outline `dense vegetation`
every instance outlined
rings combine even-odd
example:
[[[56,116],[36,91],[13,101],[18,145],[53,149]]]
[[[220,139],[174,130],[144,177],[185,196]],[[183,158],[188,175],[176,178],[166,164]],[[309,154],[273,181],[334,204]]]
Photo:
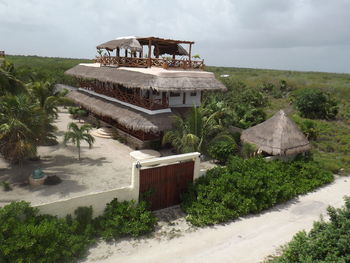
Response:
[[[145,203],[141,201],[138,205],[133,202],[118,202],[116,199],[107,205],[104,213],[100,218],[92,219],[92,207],[81,207],[76,210],[74,216],[69,215],[65,218],[59,218],[48,215],[39,215],[37,209],[32,207],[27,202],[15,202],[0,209],[0,262],[25,262],[32,263],[75,262],[78,258],[82,257],[91,244],[95,242],[97,237],[101,237],[109,240],[118,238],[122,236],[138,236],[144,234],[153,230],[156,220],[152,213],[148,211]]]
[[[303,194],[332,181],[333,177],[331,173],[325,170],[316,162],[309,160],[299,160],[289,163],[278,161],[267,162],[263,159],[255,158],[245,160],[238,157],[233,156],[229,161],[226,166],[214,168],[208,171],[206,175],[196,180],[189,190],[183,197],[182,207],[188,215],[187,218],[192,224],[200,226],[213,224],[228,221],[250,213],[256,213],[301,194]]]
[[[328,207],[328,214],[330,218],[329,222],[322,219],[315,223],[311,231],[307,233],[304,231],[297,233],[289,244],[282,248],[282,255],[267,262],[270,263],[298,263],[300,262],[311,263],[315,262],[320,263],[331,263],[336,262],[343,263],[350,262],[350,244],[349,240],[350,232],[350,198],[345,198],[345,206],[341,209],[336,209],[332,207]]]
[[[70,68],[80,63],[88,63],[92,61],[85,59],[61,58],[44,57],[34,56],[17,56],[7,55],[6,60],[13,63],[16,69],[18,78],[25,83],[34,81],[49,81],[53,83],[58,83],[71,84],[75,83],[73,78],[68,77],[63,73]]]
[[[298,123],[308,136],[313,146],[312,152],[315,160],[321,163],[329,170],[335,173],[343,172],[350,172],[350,74],[344,74],[313,72],[303,72],[257,69],[239,68],[207,67],[207,70],[214,72],[218,78],[222,80],[227,86],[229,91],[224,96],[221,94],[206,94],[205,99],[205,107],[228,105],[230,100],[235,97],[239,98],[242,90],[242,84],[246,89],[255,90],[255,94],[263,94],[254,96],[260,100],[253,99],[255,110],[262,111],[269,117],[275,113],[278,109],[285,109],[294,120],[298,120]],[[316,92],[324,103],[322,105],[323,116],[315,116],[318,119],[308,119],[300,116],[310,117],[314,116],[308,116],[299,111],[295,99],[298,95],[308,93],[311,88]],[[236,117],[236,121],[229,121],[232,125],[243,128],[263,120],[263,114],[253,115],[253,118],[246,118],[247,114],[237,114],[230,114]],[[229,77],[221,78],[222,73],[230,76]],[[243,100],[239,99],[236,103],[240,105]],[[255,101],[263,101],[260,105]],[[222,101],[212,98],[215,96]],[[230,112],[226,108],[224,112]],[[231,110],[235,107],[230,106]]]

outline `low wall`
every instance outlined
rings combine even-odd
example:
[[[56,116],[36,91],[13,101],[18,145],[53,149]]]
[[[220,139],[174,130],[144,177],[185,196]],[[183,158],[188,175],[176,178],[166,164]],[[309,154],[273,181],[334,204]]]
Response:
[[[118,198],[119,201],[124,201],[135,200],[138,195],[133,187],[125,187],[103,192],[88,194],[83,196],[75,197],[69,199],[61,200],[49,203],[34,206],[39,209],[41,214],[49,214],[54,215],[60,217],[65,217],[68,213],[73,215],[75,210],[79,207],[85,206],[92,206],[93,210],[93,218],[103,214],[106,204],[113,200],[114,198]]]
[[[169,165],[178,162],[191,160],[195,161],[194,172],[194,179],[198,178],[201,175],[200,170],[200,158],[199,160],[200,153],[194,152],[196,153],[190,153],[157,158],[141,161],[134,162],[132,168],[132,181],[130,186],[110,190],[102,192],[88,194],[81,196],[71,198],[34,206],[38,208],[42,214],[48,214],[55,215],[59,217],[64,217],[68,214],[74,214],[74,211],[79,207],[86,206],[84,207],[92,206],[93,210],[93,217],[96,217],[102,214],[107,203],[111,202],[114,198],[118,198],[119,201],[128,201],[132,200],[139,201],[139,175],[142,168],[158,165]]]

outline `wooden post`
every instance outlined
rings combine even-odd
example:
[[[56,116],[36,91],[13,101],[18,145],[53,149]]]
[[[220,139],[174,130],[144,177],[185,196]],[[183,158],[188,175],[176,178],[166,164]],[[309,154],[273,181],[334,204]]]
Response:
[[[192,44],[189,44],[189,68],[191,68],[191,54]]]
[[[148,50],[149,48],[148,53],[148,67],[151,67],[151,39],[149,39],[148,46]]]
[[[128,55],[128,51],[129,50],[125,49],[125,57],[129,56]]]
[[[120,57],[120,50],[119,46],[116,50],[117,54],[116,53],[117,57]]]

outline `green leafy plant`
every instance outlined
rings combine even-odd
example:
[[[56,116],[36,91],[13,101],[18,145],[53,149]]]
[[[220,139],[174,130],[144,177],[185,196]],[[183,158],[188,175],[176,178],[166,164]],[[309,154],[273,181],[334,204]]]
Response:
[[[302,117],[313,119],[334,119],[338,112],[339,108],[336,101],[328,94],[318,89],[310,88],[305,88],[295,93],[294,98],[294,104],[296,108],[300,113]]]
[[[97,219],[97,225],[98,231],[101,235],[101,236],[107,240],[116,239],[120,237],[127,236],[131,236],[136,237],[141,235],[152,231],[156,222],[156,218],[148,209],[146,201],[141,201],[137,204],[133,201],[129,201],[119,202],[116,198],[107,205],[103,215]]]
[[[7,192],[7,191],[11,191],[12,189],[12,188],[9,182],[5,181],[1,182],[2,187],[3,185],[3,190]]]
[[[266,162],[263,158],[255,158],[244,160],[233,155],[226,166],[214,168],[208,171],[206,175],[196,180],[183,197],[182,207],[187,214],[187,220],[193,224],[198,226],[207,225],[228,221],[250,213],[257,213],[263,210],[271,207],[281,202],[291,199],[297,195],[306,193],[326,183],[333,181],[333,176],[330,172],[326,171],[316,162],[304,160],[298,160],[291,163],[286,163],[279,161]]]
[[[93,241],[90,235],[85,233],[79,232],[77,226],[77,222],[74,218],[70,223],[66,220],[47,215],[39,215],[37,209],[33,208],[27,203],[22,201],[13,203],[0,209],[0,262],[37,262],[48,263],[71,262],[82,256]]]
[[[222,164],[226,163],[229,157],[237,152],[238,147],[234,138],[229,134],[221,134],[216,137],[209,143],[208,152],[210,156],[218,161]]]
[[[350,262],[350,244],[349,240],[350,230],[350,198],[346,197],[345,200],[345,206],[340,209],[330,207],[327,209],[330,220],[328,222],[321,218],[321,220],[314,223],[313,227],[310,232],[301,231],[294,236],[291,242],[289,242],[286,246],[282,247],[282,255],[265,262],[272,263],[285,263],[314,262],[326,263],[337,262]]]

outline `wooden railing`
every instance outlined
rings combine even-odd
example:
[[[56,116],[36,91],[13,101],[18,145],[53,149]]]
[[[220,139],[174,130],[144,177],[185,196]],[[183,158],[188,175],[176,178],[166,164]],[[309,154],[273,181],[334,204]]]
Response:
[[[130,67],[144,67],[142,68],[151,67],[161,67],[166,69],[170,68],[185,69],[197,69],[201,70],[204,69],[204,60],[185,60],[171,59],[155,58],[147,59],[149,58],[126,57],[103,56],[101,57],[96,57],[94,60],[95,63],[99,63],[104,66]]]
[[[86,81],[81,81],[80,83],[80,87],[97,93],[117,99],[121,101],[141,107],[147,109],[152,110],[156,110],[165,109],[169,107],[168,102],[168,100],[167,100],[163,102],[162,99],[155,99],[153,100],[141,97],[139,94],[130,93],[119,90],[121,89],[110,87],[104,87],[96,85],[94,82]]]

